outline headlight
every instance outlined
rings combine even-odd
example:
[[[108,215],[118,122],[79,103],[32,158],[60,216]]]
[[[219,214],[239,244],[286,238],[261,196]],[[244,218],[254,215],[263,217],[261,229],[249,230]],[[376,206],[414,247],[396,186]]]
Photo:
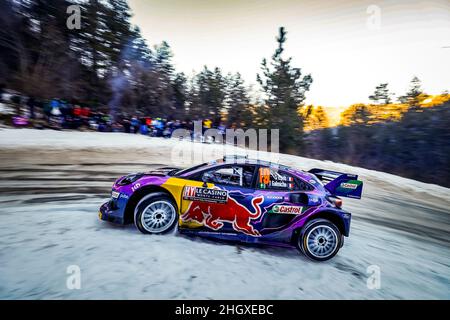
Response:
[[[111,196],[113,199],[117,199],[119,197],[120,193],[115,191],[112,191]]]
[[[130,174],[126,176],[117,183],[117,185],[122,186],[130,184],[136,181],[141,178],[144,174],[140,173],[136,173],[134,174]]]

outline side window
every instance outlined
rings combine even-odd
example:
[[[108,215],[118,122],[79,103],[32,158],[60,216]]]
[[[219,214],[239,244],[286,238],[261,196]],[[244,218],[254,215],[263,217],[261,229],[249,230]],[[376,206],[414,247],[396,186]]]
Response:
[[[297,190],[302,191],[311,191],[315,188],[308,183],[300,179],[296,179],[298,188]]]
[[[304,182],[294,177],[290,174],[284,171],[268,167],[260,167],[258,171],[258,177],[257,184],[259,189],[277,190],[284,191],[297,191],[301,190],[303,191],[307,191],[311,190],[311,186]]]
[[[203,172],[200,178],[201,181],[204,175],[208,177],[208,181],[213,183],[225,185],[243,187],[247,188],[251,188],[253,179],[254,171],[254,166],[245,166],[233,165],[231,166],[223,166],[219,168],[214,169]]]

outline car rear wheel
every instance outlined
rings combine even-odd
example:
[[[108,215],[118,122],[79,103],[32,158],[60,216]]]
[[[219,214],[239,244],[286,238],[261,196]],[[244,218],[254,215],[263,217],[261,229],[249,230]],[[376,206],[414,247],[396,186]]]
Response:
[[[342,235],[338,228],[331,221],[324,219],[316,219],[311,221],[302,229],[298,238],[298,248],[309,258],[316,261],[325,261],[330,259],[336,255],[342,245]]]
[[[135,224],[139,231],[146,234],[160,234],[168,232],[174,228],[178,220],[176,205],[171,199],[163,193],[154,193],[143,198],[137,205],[135,209]]]

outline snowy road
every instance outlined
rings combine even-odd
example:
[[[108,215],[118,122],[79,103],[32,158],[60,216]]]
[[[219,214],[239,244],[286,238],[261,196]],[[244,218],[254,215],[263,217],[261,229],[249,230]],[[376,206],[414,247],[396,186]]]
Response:
[[[220,243],[173,234],[162,236],[144,236],[131,226],[122,227],[99,221],[97,215],[98,206],[108,198],[111,184],[120,175],[157,166],[179,164],[170,162],[174,146],[191,147],[188,143],[121,134],[15,130],[0,130],[0,299],[82,299],[151,298],[316,299],[378,299],[389,298],[450,299],[450,189],[359,168],[290,156],[280,156],[281,163],[303,168],[322,167],[359,174],[365,185],[363,200],[345,200],[344,205],[353,215],[351,235],[344,247],[333,260],[323,263],[311,262],[293,250]],[[81,270],[81,290],[70,290],[66,288],[67,268],[77,264]],[[367,289],[367,268],[372,264],[381,269],[381,289]],[[202,147],[214,151],[217,146],[195,144],[196,155]],[[208,152],[205,160],[218,157]]]

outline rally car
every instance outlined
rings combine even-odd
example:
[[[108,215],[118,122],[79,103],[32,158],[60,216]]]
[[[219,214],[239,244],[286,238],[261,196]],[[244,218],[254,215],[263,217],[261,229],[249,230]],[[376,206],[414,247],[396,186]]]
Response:
[[[99,216],[101,220],[122,224],[134,223],[138,230],[146,234],[160,234],[168,232],[178,226],[178,232],[200,235],[218,239],[292,247],[296,247],[312,260],[324,261],[333,257],[344,244],[344,236],[349,237],[351,214],[343,210],[341,196],[360,199],[363,185],[356,175],[318,169],[313,169],[308,172],[270,162],[239,157],[224,157],[223,159],[201,164],[187,169],[163,168],[143,173],[134,173],[119,178],[112,187],[111,199],[100,207]]]

